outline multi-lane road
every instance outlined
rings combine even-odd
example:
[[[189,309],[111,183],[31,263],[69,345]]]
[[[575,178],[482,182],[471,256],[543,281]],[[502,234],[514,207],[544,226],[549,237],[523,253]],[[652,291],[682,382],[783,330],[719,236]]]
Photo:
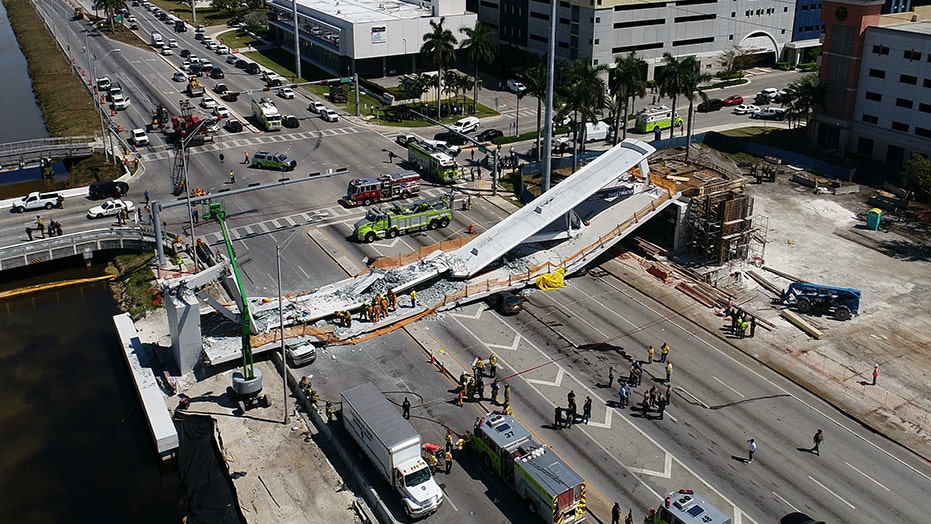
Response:
[[[768,523],[798,509],[829,523],[924,522],[931,506],[924,494],[931,482],[931,468],[912,453],[867,430],[827,404],[687,321],[690,311],[669,311],[614,277],[610,261],[599,270],[570,280],[565,290],[524,292],[524,313],[504,319],[481,304],[471,304],[355,346],[331,346],[317,362],[298,373],[311,373],[324,398],[337,398],[340,390],[370,379],[399,404],[405,394],[415,398],[412,420],[427,441],[440,442],[447,426],[462,433],[491,405],[454,406],[451,381],[427,363],[427,350],[442,355],[455,375],[477,356],[496,352],[502,365],[499,374],[512,386],[515,414],[588,480],[589,504],[602,520],[615,499],[640,515],[672,489],[692,488],[739,523]],[[478,198],[470,211],[459,211],[449,228],[363,245],[347,237],[364,209],[347,209],[336,203],[351,178],[407,169],[397,158],[389,165],[387,152],[404,153],[392,139],[403,131],[372,125],[350,117],[328,124],[306,110],[309,95],[299,94],[293,101],[274,97],[282,112],[300,117],[300,128],[273,133],[220,131],[214,143],[191,150],[189,184],[214,193],[230,186],[229,170],[236,171],[236,187],[277,178],[279,173],[252,169],[240,163],[245,153],[265,149],[284,152],[299,162],[293,177],[345,166],[351,174],[225,198],[249,295],[275,295],[275,246],[300,227],[303,234],[282,254],[282,283],[286,292],[311,289],[345,277],[364,267],[367,259],[405,252],[461,235],[472,223],[480,233],[501,219],[507,210]],[[163,57],[145,46],[121,45],[86,33],[87,21],[71,21],[71,7],[49,0],[39,0],[39,8],[59,39],[69,46],[78,66],[121,83],[133,103],[113,118],[125,131],[147,125],[158,102],[177,112],[183,84],[170,79],[182,61],[178,55]],[[468,459],[440,479],[449,497],[437,517],[452,522],[525,521],[530,515],[499,480]],[[607,368],[614,364],[622,376],[632,359],[645,359],[645,346],[665,343],[673,347],[672,403],[661,420],[618,407],[616,389],[606,387]],[[145,171],[131,182],[130,198],[140,202],[144,189],[156,200],[170,201],[173,149],[154,133],[151,146],[139,148]],[[131,8],[145,37],[155,29],[225,69],[227,86],[240,92],[264,87],[260,78],[236,69],[195,41],[193,32],[176,34],[141,8]],[[564,405],[571,389],[581,401],[590,395],[594,405],[591,423],[560,431],[553,429],[553,406]],[[516,99],[511,93],[484,90],[483,102],[504,114],[481,125],[507,131],[515,120]],[[67,229],[91,227],[83,215],[92,203],[75,200],[47,214]],[[795,77],[787,74],[761,74],[747,87],[723,90],[717,97],[783,86]],[[722,112],[697,115],[700,128],[727,126],[747,119]],[[3,213],[0,241],[11,243],[27,217]],[[180,206],[164,213],[170,231],[187,235],[187,210]],[[664,374],[657,363],[645,365],[644,386],[663,385]],[[203,222],[195,227],[197,236],[218,247],[218,226]],[[521,100],[521,130],[534,125],[534,100]],[[804,451],[818,427],[827,435],[819,457]],[[227,105],[238,119],[248,121],[251,96]],[[751,437],[760,445],[753,464],[745,464],[746,442]],[[445,190],[427,185],[428,195]]]

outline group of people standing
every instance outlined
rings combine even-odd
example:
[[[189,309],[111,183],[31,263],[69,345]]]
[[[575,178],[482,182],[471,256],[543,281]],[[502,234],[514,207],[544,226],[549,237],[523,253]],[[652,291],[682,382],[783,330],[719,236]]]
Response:
[[[578,412],[574,390],[571,390],[567,395],[568,408],[563,408],[559,405],[555,406],[554,429],[571,428],[578,417]],[[581,422],[587,424],[591,417],[592,399],[587,395],[582,408]]]

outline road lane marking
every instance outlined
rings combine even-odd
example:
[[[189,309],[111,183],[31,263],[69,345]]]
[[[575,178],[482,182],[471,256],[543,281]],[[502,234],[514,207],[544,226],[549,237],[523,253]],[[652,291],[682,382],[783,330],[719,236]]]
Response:
[[[545,380],[536,379],[532,379],[526,378],[525,380],[529,383],[537,384],[546,386],[561,387],[562,380],[566,373],[564,369],[556,363],[557,369],[557,373],[555,379],[551,381]],[[487,346],[489,344],[484,344]]]
[[[745,399],[745,395],[744,395],[738,391],[716,377],[712,376],[713,379],[718,382],[725,387],[729,389],[736,394]]]
[[[817,484],[826,491],[838,499],[846,504],[852,509],[856,510],[856,507],[832,491],[823,484],[815,479],[809,475],[808,478],[812,481]]]
[[[848,462],[845,462],[845,464],[876,484],[877,485],[887,491],[890,491],[890,489],[857,468]]]
[[[784,498],[775,492],[772,492],[772,494],[782,501],[785,504],[794,511],[798,512],[800,510],[790,503]]]
[[[679,385],[676,389],[683,392],[684,393],[690,397],[696,402],[706,409],[710,409],[710,407],[696,396],[691,394],[691,393]]]
[[[632,467],[628,467],[629,471],[651,476],[668,479],[671,478],[672,462],[672,457],[669,452],[665,452],[665,457],[663,471],[656,471],[643,468]]]

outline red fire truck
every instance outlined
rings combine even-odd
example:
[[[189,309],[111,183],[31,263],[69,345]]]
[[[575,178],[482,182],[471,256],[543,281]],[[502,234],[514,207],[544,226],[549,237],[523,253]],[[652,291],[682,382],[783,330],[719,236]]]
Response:
[[[392,174],[383,174],[376,178],[366,178],[352,179],[349,183],[346,196],[339,201],[348,206],[354,206],[360,204],[367,206],[383,201],[401,198],[406,198],[420,194],[421,177],[418,173],[410,170]]]

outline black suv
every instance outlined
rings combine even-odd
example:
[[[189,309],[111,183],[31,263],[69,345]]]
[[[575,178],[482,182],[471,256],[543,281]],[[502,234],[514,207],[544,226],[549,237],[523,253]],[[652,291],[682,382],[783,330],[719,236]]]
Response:
[[[245,71],[249,74],[259,74],[260,70],[260,66],[256,63],[252,62],[253,63],[249,63],[245,68]]]
[[[106,198],[118,198],[127,194],[129,187],[127,183],[120,181],[106,180],[92,183],[89,187],[88,192],[89,199],[98,200]]]

